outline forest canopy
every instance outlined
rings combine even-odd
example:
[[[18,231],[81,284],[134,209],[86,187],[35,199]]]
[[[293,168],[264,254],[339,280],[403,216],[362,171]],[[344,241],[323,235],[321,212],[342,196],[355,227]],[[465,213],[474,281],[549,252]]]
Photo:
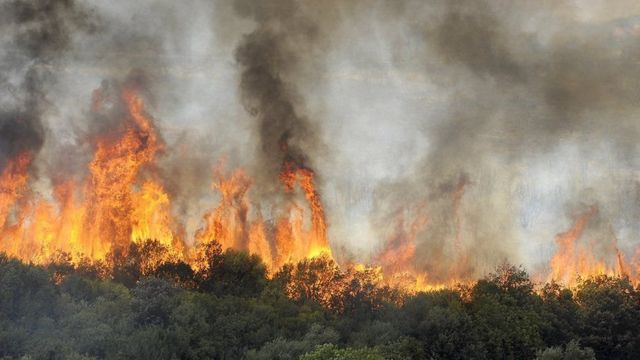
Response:
[[[0,258],[0,358],[6,359],[441,359],[633,359],[640,351],[640,291],[627,278],[602,276],[581,279],[576,287],[569,288],[557,283],[535,284],[523,268],[505,263],[477,282],[446,289],[413,293],[379,284],[372,272],[359,272],[339,267],[330,257],[322,256],[287,265],[271,275],[258,256],[231,249],[224,251],[213,241],[202,251],[201,266],[197,268],[180,261],[162,260],[163,246],[150,240],[143,244],[132,244],[126,255],[111,254],[104,262],[89,261],[72,263],[69,256],[62,253],[48,266],[26,264],[2,254]]]

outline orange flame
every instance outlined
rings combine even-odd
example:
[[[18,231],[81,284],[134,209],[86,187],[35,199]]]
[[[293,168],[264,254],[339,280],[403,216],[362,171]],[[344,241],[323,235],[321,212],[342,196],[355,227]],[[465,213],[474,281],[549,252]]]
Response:
[[[588,277],[600,275],[619,276],[629,276],[630,274],[628,266],[625,261],[623,254],[617,245],[617,240],[610,226],[612,239],[611,248],[611,253],[606,253],[597,255],[593,249],[594,243],[592,242],[586,246],[580,243],[586,229],[590,222],[598,213],[598,207],[592,206],[577,217],[576,221],[568,231],[561,233],[556,236],[557,249],[550,262],[550,269],[549,280],[559,281],[571,286],[575,285],[580,277]]]
[[[117,251],[125,253],[132,243],[139,244],[148,239],[169,250],[156,259],[145,259],[147,268],[167,258],[186,258],[183,233],[172,213],[172,199],[156,176],[155,163],[164,146],[145,107],[144,98],[136,86],[127,83],[117,96],[100,88],[93,93],[90,107],[92,112],[100,114],[110,109],[122,110],[121,128],[103,134],[94,141],[95,151],[88,165],[86,179],[67,178],[55,180],[51,195],[33,194],[29,188],[29,169],[33,161],[33,154],[25,152],[8,161],[0,175],[0,250],[24,260],[39,263],[48,263],[60,251],[68,253],[78,262],[84,256],[94,260],[106,259],[109,252]],[[285,157],[279,175],[286,196],[281,208],[263,214],[259,206],[252,210],[250,196],[253,179],[241,169],[226,173],[223,161],[214,169],[212,187],[219,199],[217,205],[203,215],[203,225],[195,234],[195,244],[204,244],[217,240],[223,249],[235,248],[259,255],[272,273],[283,265],[309,259],[309,264],[331,263],[331,273],[336,273],[327,234],[327,222],[314,171],[290,158],[284,143]],[[416,238],[428,226],[427,205],[397,211],[395,226],[382,250],[374,259],[374,266],[350,263],[340,279],[342,285],[361,276],[382,285],[391,285],[409,291],[423,291],[440,289],[464,280],[469,264],[463,238],[463,224],[462,203],[468,182],[463,176],[450,194],[453,237],[445,239],[454,253],[452,265],[448,266],[448,277],[442,278],[424,271],[416,252]],[[638,277],[640,270],[640,248],[628,264],[611,227],[611,243],[604,253],[598,253],[589,247],[588,229],[598,210],[595,206],[580,214],[570,229],[556,236],[557,250],[550,262],[549,279],[575,284],[578,277],[605,274]],[[323,292],[328,302],[333,288]]]
[[[90,177],[85,189],[87,211],[84,226],[87,232],[86,236],[92,240],[88,249],[84,249],[93,258],[103,258],[107,251],[114,247],[126,250],[130,242],[152,238],[166,245],[174,245],[174,240],[168,205],[168,196],[159,184],[152,181],[145,182],[137,192],[135,188],[141,170],[153,161],[161,146],[150,120],[144,113],[144,102],[135,88],[125,88],[122,93],[122,99],[128,111],[129,119],[125,123],[124,135],[114,140],[105,137],[98,140],[94,157],[89,165]]]
[[[0,175],[0,228],[2,228],[6,222],[12,208],[26,187],[28,179],[28,168],[32,161],[32,155],[29,153],[21,153],[14,159],[10,159]]]
[[[283,215],[277,219],[273,231],[267,231],[267,226],[259,209],[250,220],[250,203],[248,193],[253,181],[240,169],[226,175],[224,171],[224,161],[214,171],[214,181],[212,188],[220,194],[219,205],[204,216],[204,226],[196,232],[196,242],[200,244],[215,241],[219,242],[223,250],[229,248],[243,249],[250,253],[259,255],[270,269],[276,269],[287,263],[326,254],[330,256],[330,250],[327,239],[325,215],[318,192],[315,188],[314,173],[309,169],[292,166],[284,167],[280,177],[287,193],[293,193],[298,183],[310,210],[310,230],[305,227],[305,209],[292,199]]]
[[[428,217],[426,213],[426,205],[421,205],[412,212],[405,210],[401,210],[397,212],[395,229],[382,250],[373,261],[381,266],[382,273],[388,277],[385,280],[388,284],[408,290],[425,290],[430,287],[426,278],[427,276],[416,269],[415,266],[416,246],[415,241],[418,233],[424,229],[428,222]],[[407,215],[414,216],[407,224],[406,219]]]
[[[298,261],[307,257],[314,257],[325,254],[331,258],[331,251],[327,238],[327,228],[324,210],[319,193],[317,192],[314,178],[315,174],[312,170],[297,164],[289,160],[284,161],[280,174],[280,179],[284,186],[287,193],[293,193],[297,182],[307,202],[311,215],[311,228],[308,232],[303,229],[304,210],[295,204],[291,206],[287,215],[278,221],[277,232],[277,239],[278,249],[289,249],[280,255],[278,265],[281,265],[289,261]]]
[[[40,263],[45,262],[58,251],[88,256],[92,259],[104,259],[107,253],[115,247],[126,251],[130,243],[152,238],[164,245],[180,249],[180,241],[173,233],[169,197],[160,184],[152,180],[139,182],[141,171],[152,163],[161,145],[151,121],[145,113],[144,101],[135,87],[125,87],[120,97],[126,112],[121,135],[108,134],[96,140],[94,157],[89,164],[89,175],[80,192],[74,180],[65,180],[54,186],[52,201],[39,197],[16,208],[15,204],[28,179],[26,170],[32,158],[27,154],[21,155],[9,163],[0,178],[2,193],[0,197],[0,226],[3,230],[3,243],[1,249],[24,260]],[[104,94],[94,91],[92,110],[99,111]],[[6,220],[13,207],[16,219],[13,226],[6,226]]]
[[[211,187],[219,192],[221,197],[219,206],[205,215],[205,227],[199,230],[196,234],[196,241],[199,243],[206,243],[214,240],[220,243],[223,250],[229,248],[241,247],[245,243],[248,234],[247,223],[248,206],[247,192],[251,185],[251,181],[242,170],[236,170],[227,178],[224,173],[224,162],[220,162],[214,173],[215,180]]]

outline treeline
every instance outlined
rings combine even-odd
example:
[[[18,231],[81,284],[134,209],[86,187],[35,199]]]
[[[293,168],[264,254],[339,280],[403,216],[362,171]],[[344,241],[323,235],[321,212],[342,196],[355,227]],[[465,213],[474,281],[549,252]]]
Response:
[[[516,266],[502,265],[491,274],[473,284],[429,293],[408,294],[378,284],[376,272],[340,268],[330,259],[321,257],[286,266],[271,277],[259,257],[234,250],[221,251],[216,242],[201,248],[196,267],[172,258],[167,250],[154,241],[132,246],[125,255],[111,254],[105,263],[83,261],[74,265],[64,253],[48,266],[27,265],[0,253],[0,359],[411,359],[637,359],[640,355],[640,291],[625,278],[599,277],[582,280],[574,290],[552,283],[536,288],[526,272]]]

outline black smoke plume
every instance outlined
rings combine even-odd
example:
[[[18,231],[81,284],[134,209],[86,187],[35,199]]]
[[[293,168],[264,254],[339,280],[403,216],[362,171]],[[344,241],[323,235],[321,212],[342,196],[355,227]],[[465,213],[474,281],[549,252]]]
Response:
[[[310,155],[321,146],[320,134],[317,125],[301,114],[302,103],[292,78],[296,67],[300,65],[301,56],[306,46],[311,46],[318,35],[318,31],[312,20],[300,11],[298,2],[284,0],[262,2],[244,1],[236,1],[233,6],[238,15],[256,21],[258,27],[252,32],[244,36],[235,53],[236,60],[241,67],[240,93],[242,102],[247,110],[256,120],[259,146],[258,159],[258,173],[272,191],[277,185],[278,174],[284,166],[311,167]]]

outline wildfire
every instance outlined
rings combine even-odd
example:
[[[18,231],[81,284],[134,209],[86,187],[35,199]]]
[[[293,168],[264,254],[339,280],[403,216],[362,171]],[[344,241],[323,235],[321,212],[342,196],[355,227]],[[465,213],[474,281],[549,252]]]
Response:
[[[594,249],[593,239],[583,239],[590,222],[599,214],[597,206],[592,206],[579,215],[570,229],[556,236],[557,251],[550,261],[550,269],[549,280],[559,281],[571,286],[575,284],[580,277],[587,277],[600,275],[619,276],[631,276],[623,254],[618,247],[615,235],[611,229],[611,245],[607,252],[598,255]],[[592,240],[587,244],[582,243],[581,240]]]
[[[426,214],[426,205],[423,205],[411,212],[402,209],[397,211],[396,218],[395,228],[379,255],[373,261],[380,265],[383,274],[389,275],[385,280],[389,284],[406,289],[419,289],[428,287],[426,284],[426,276],[415,269],[415,263],[416,247],[415,240],[419,232],[425,228],[428,222],[428,218]],[[407,224],[406,216],[412,217]]]
[[[186,234],[173,212],[172,200],[158,176],[156,163],[165,146],[146,107],[142,90],[135,82],[129,81],[119,86],[104,85],[93,93],[89,109],[99,118],[119,119],[118,123],[91,140],[93,150],[84,178],[71,176],[54,179],[50,195],[30,192],[28,171],[34,160],[33,154],[24,151],[8,161],[0,173],[0,250],[28,262],[48,263],[60,252],[68,253],[74,261],[107,259],[109,253],[117,252],[125,255],[132,243],[146,246],[147,240],[154,240],[153,245],[167,249],[160,259],[146,259],[147,267],[167,259],[182,259],[197,268],[195,248],[185,247]],[[273,274],[285,264],[316,259],[333,260],[327,233],[327,222],[315,172],[289,153],[287,145],[282,143],[283,159],[279,175],[283,201],[263,214],[260,206],[249,197],[255,180],[241,168],[227,171],[223,160],[213,170],[212,189],[218,201],[203,215],[201,228],[195,232],[193,242],[197,245],[218,242],[223,250],[233,248],[259,255]],[[417,254],[417,236],[429,226],[428,204],[400,209],[395,213],[395,225],[382,249],[373,259],[374,266],[347,263],[344,284],[356,278],[374,279],[377,284],[389,285],[411,291],[426,291],[444,288],[468,280],[468,258],[462,236],[463,224],[462,201],[469,181],[463,176],[449,191],[451,206],[445,215],[450,219],[451,231],[445,240],[450,248],[433,251],[453,252],[452,263],[437,264],[448,271],[447,275],[428,273]],[[596,240],[602,248],[602,239],[589,238],[587,229],[599,212],[595,205],[579,215],[570,229],[556,236],[557,251],[551,260],[548,279],[574,284],[578,277],[604,274],[637,277],[640,261],[640,251],[627,263],[624,252],[619,249],[614,231],[610,225],[611,242],[604,253],[595,251],[591,245]]]
[[[0,175],[0,229],[4,226],[12,206],[16,202],[27,185],[28,177],[27,171],[32,159],[31,153],[22,153],[14,159],[10,159],[5,168]]]
[[[110,99],[115,102],[119,101],[125,110],[120,129],[100,136],[95,143],[95,152],[88,166],[88,175],[83,185],[78,186],[76,181],[67,179],[54,185],[52,200],[37,196],[27,201],[20,201],[20,195],[28,180],[27,169],[32,157],[25,153],[7,165],[0,180],[2,195],[0,199],[0,224],[2,228],[2,250],[28,261],[39,263],[47,262],[58,250],[95,259],[104,259],[108,252],[115,249],[126,251],[130,243],[148,239],[153,239],[180,252],[181,240],[174,235],[169,198],[160,183],[153,179],[140,180],[143,170],[153,163],[161,145],[150,118],[146,115],[144,102],[139,91],[134,84],[125,84],[118,99]],[[97,90],[93,95],[92,112],[106,111],[102,107],[107,95]],[[10,226],[4,226],[12,213],[15,219]]]
[[[463,243],[463,225],[462,202],[466,188],[469,182],[466,176],[461,176],[455,185],[450,188],[446,187],[447,200],[451,201],[451,209],[444,214],[451,219],[451,226],[452,236],[445,238],[447,248],[433,250],[442,253],[436,257],[433,253],[431,257],[432,264],[426,264],[419,265],[420,260],[416,255],[416,240],[419,234],[427,229],[429,223],[428,204],[424,203],[414,206],[407,206],[396,211],[395,216],[395,227],[387,238],[385,245],[380,252],[374,259],[374,263],[379,264],[385,277],[384,282],[391,285],[410,291],[430,291],[452,286],[469,281],[468,260],[468,255]],[[437,278],[424,269],[429,267],[438,269]],[[445,252],[451,252],[447,261],[441,254]]]
[[[260,256],[269,268],[276,269],[287,263],[291,263],[325,254],[330,256],[331,252],[327,241],[325,216],[319,195],[315,188],[314,173],[309,169],[292,166],[284,166],[280,178],[286,193],[293,193],[298,183],[310,210],[310,227],[305,226],[305,208],[292,197],[283,214],[276,220],[274,235],[266,231],[267,225],[260,211],[256,211],[252,220],[248,193],[253,182],[241,168],[229,174],[225,174],[223,161],[214,170],[214,182],[211,187],[219,193],[220,199],[218,206],[205,215],[205,226],[196,233],[196,242],[205,243],[215,240],[220,243],[223,250],[227,248],[238,248]]]
[[[286,159],[281,170],[280,179],[288,193],[293,193],[297,182],[307,202],[311,215],[311,228],[307,232],[302,228],[304,215],[304,209],[296,204],[292,204],[285,216],[279,220],[277,242],[279,247],[292,249],[279,257],[279,266],[288,261],[297,261],[303,258],[318,256],[322,254],[332,255],[328,242],[325,216],[319,193],[317,192],[314,179],[314,171]]]
[[[247,218],[249,207],[249,203],[247,197],[247,193],[251,185],[251,181],[241,169],[234,172],[229,176],[225,176],[224,171],[224,163],[222,160],[214,172],[215,179],[212,185],[213,189],[219,192],[220,196],[219,206],[205,215],[205,221],[206,225],[196,233],[196,240],[200,243],[206,243],[214,240],[220,243],[223,249],[245,246],[248,234],[248,227]]]

